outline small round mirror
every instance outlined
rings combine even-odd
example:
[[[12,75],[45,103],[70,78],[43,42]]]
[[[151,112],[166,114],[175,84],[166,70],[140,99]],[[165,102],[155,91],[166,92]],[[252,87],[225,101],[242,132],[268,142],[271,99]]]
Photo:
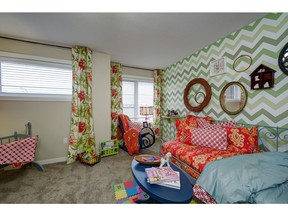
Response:
[[[197,83],[195,83],[189,90],[188,94],[188,98],[189,104],[193,104],[197,105],[201,104],[204,100],[205,96],[205,89],[201,84]]]
[[[205,92],[205,88],[204,90],[198,91],[195,95],[194,99],[196,103],[200,104],[204,102],[205,98],[205,96],[206,96],[204,92]]]
[[[283,48],[280,53],[278,59],[278,63],[280,68],[284,73],[288,75],[288,42]]]
[[[220,96],[220,104],[223,110],[227,113],[232,115],[237,114],[245,107],[247,100],[247,93],[245,88],[241,83],[237,82],[231,82],[227,84],[226,85],[222,90]]]

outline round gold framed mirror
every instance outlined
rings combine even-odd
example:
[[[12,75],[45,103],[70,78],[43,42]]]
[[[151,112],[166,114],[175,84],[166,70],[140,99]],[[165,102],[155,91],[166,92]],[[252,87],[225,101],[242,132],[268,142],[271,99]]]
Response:
[[[207,81],[205,79],[201,78],[195,78],[188,83],[184,91],[184,97],[183,95],[185,105],[188,110],[196,112],[200,112],[209,102],[211,98],[211,87]]]
[[[241,111],[242,111],[245,106],[247,102],[247,92],[245,88],[241,83],[237,82],[231,82],[227,84],[226,84],[222,90],[220,96],[220,104],[223,110],[227,113],[231,115],[233,115],[237,114]]]

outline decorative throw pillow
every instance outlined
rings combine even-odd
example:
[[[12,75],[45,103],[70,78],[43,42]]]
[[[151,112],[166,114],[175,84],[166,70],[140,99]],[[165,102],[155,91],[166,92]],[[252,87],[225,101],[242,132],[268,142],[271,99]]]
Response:
[[[223,127],[231,127],[229,128],[234,127],[236,126],[236,121],[235,120],[231,120],[229,121],[223,122],[216,124],[219,125]]]
[[[203,118],[199,118],[198,120],[198,124],[199,128],[206,129],[222,129],[222,127],[220,125],[212,124],[208,122],[204,119]]]
[[[197,127],[198,127],[198,123],[196,118],[194,119],[189,119],[185,118],[187,119],[176,119],[175,122],[176,129],[177,131],[176,136],[176,140],[183,143],[187,144],[191,144],[191,129]]]
[[[212,130],[209,130],[201,128],[193,128],[192,131],[192,144],[195,145],[208,147],[219,150],[226,150],[228,145],[227,138],[227,133],[225,129],[224,128]]]
[[[258,128],[256,127],[234,127],[232,128],[226,127],[228,144],[236,146],[239,149],[244,153],[249,153],[256,152],[258,148]]]
[[[128,121],[129,127],[129,129],[133,128],[136,129],[139,133],[143,127],[143,123],[142,122],[138,122]]]
[[[202,119],[206,121],[211,124],[215,123],[214,122],[214,119],[212,117],[208,116],[202,117],[196,116],[189,114],[186,115],[187,119],[190,119],[193,118],[191,119],[195,118],[199,120],[200,119]]]
[[[206,121],[207,120],[202,119],[198,119],[198,122],[199,128],[214,130],[215,129],[221,129],[227,127],[235,127],[236,123],[236,122],[237,121],[233,120],[228,121],[215,124],[211,124]]]
[[[214,119],[212,117],[208,116],[202,118],[208,122],[208,123],[213,124],[214,123]]]

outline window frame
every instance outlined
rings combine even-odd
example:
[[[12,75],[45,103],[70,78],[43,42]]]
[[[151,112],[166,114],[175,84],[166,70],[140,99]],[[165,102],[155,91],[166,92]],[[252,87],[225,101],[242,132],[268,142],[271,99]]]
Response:
[[[13,93],[0,92],[0,101],[53,101],[72,101],[72,92],[71,90],[71,95],[63,94],[45,94]],[[43,63],[54,64],[63,64],[67,66],[71,66],[71,77],[72,75],[72,61],[61,59],[52,58],[48,57],[36,56],[26,54],[22,54],[9,52],[0,51],[0,61],[4,59],[16,59],[33,62],[34,61]],[[0,91],[2,87],[1,74],[1,70],[0,72]],[[72,87],[72,82],[71,85]]]
[[[135,106],[134,107],[134,112],[135,120],[138,121],[138,119],[144,119],[146,118],[139,115],[138,117],[138,111],[137,107],[139,106],[138,99],[138,82],[145,82],[152,83],[154,85],[153,77],[136,76],[130,75],[122,75],[122,82],[125,81],[129,82],[133,82],[134,84],[134,105],[137,105]],[[136,87],[135,85],[136,82]]]

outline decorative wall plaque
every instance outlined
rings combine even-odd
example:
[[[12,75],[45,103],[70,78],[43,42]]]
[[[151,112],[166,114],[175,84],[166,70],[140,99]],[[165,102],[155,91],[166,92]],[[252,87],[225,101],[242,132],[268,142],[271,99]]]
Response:
[[[256,68],[250,75],[251,79],[251,89],[256,89],[273,88],[274,86],[274,74],[276,71],[262,64]]]

